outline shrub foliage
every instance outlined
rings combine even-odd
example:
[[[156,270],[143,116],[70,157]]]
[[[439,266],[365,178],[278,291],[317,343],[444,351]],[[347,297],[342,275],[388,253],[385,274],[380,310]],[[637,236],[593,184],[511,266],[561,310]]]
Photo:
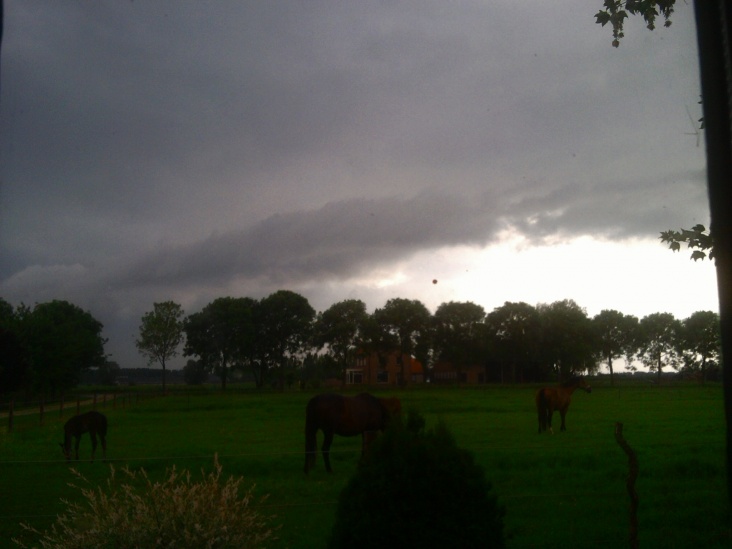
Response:
[[[49,531],[41,532],[25,524],[20,525],[36,540],[31,543],[33,547],[71,549],[113,547],[122,549],[144,547],[261,548],[274,539],[274,530],[269,524],[272,517],[263,517],[252,508],[253,486],[241,493],[240,488],[243,478],[230,477],[224,482],[221,477],[222,468],[215,456],[213,471],[207,474],[202,470],[202,480],[194,483],[188,470],[167,469],[165,478],[158,482],[151,481],[144,469],[133,471],[126,467],[120,469],[124,479],[118,483],[115,468],[110,466],[111,474],[105,489],[101,486],[91,487],[88,480],[76,470],[71,469],[80,483],[88,486],[71,485],[80,490],[83,496],[83,503],[73,503],[63,500],[67,507],[66,512],[59,516]],[[13,539],[18,546],[27,547],[24,540]]]
[[[504,509],[500,506],[480,466],[476,464],[471,453],[457,447],[454,438],[446,426],[440,422],[434,429],[425,430],[425,421],[419,413],[410,410],[405,424],[396,420],[372,447],[354,476],[340,494],[336,519],[330,541],[330,548],[389,547],[504,547],[503,521]]]

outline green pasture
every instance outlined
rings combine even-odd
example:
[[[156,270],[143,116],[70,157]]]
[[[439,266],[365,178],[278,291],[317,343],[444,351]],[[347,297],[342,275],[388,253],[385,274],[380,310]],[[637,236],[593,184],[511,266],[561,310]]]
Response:
[[[627,457],[614,439],[615,422],[623,422],[625,439],[637,453],[641,471],[636,486],[639,498],[639,538],[641,547],[732,547],[732,524],[726,491],[723,430],[724,415],[720,385],[642,386],[595,386],[591,395],[576,391],[567,419],[567,432],[559,433],[559,418],[555,416],[555,435],[538,434],[533,398],[535,386],[450,388],[425,386],[399,390],[373,389],[374,395],[400,397],[405,409],[415,408],[426,418],[428,427],[441,420],[450,428],[460,446],[472,451],[506,510],[507,547],[627,547],[630,501],[626,489]],[[97,405],[109,417],[108,463],[81,461],[75,466],[94,483],[103,483],[109,475],[109,466],[143,468],[153,477],[174,466],[199,476],[202,467],[209,471],[217,453],[225,474],[245,477],[245,486],[255,485],[255,495],[269,496],[257,505],[281,527],[276,547],[301,548],[323,547],[332,525],[339,493],[357,467],[361,439],[336,437],[332,450],[333,475],[325,473],[321,456],[310,476],[304,476],[304,408],[313,392],[258,393],[230,387],[225,395],[218,392],[179,393],[132,402]],[[78,499],[78,492],[67,485],[73,478],[59,448],[63,420],[49,408],[41,426],[37,414],[16,416],[13,433],[0,424],[0,547],[13,547],[9,539],[20,534],[20,521],[45,529],[64,508],[61,498]],[[81,459],[90,456],[90,441],[85,436],[81,446]]]

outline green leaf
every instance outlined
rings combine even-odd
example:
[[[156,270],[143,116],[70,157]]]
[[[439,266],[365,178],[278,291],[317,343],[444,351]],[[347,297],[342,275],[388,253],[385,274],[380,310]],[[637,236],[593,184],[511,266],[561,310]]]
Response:
[[[596,24],[601,24],[601,26],[605,26],[610,20],[610,16],[608,12],[606,11],[600,11],[595,15],[596,19]]]

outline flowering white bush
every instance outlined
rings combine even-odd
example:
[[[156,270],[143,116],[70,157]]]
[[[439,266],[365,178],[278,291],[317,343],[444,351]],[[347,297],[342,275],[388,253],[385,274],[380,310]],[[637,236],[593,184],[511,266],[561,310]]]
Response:
[[[240,494],[240,486],[244,479],[230,477],[223,483],[221,477],[222,468],[215,455],[213,471],[208,474],[202,471],[202,481],[192,483],[190,474],[187,470],[177,471],[174,466],[166,472],[166,477],[161,482],[151,482],[143,468],[136,472],[126,467],[120,469],[125,478],[120,484],[115,481],[116,472],[113,466],[106,487],[75,487],[80,489],[85,501],[81,503],[71,503],[62,499],[68,506],[67,511],[59,516],[49,531],[41,532],[25,524],[20,525],[36,539],[29,546],[47,549],[80,549],[111,547],[123,549],[161,547],[238,548],[261,548],[274,539],[274,529],[268,524],[272,517],[263,517],[251,507],[253,486]],[[79,480],[88,485],[89,481],[77,471],[72,470]],[[23,540],[13,539],[20,547],[28,547]]]

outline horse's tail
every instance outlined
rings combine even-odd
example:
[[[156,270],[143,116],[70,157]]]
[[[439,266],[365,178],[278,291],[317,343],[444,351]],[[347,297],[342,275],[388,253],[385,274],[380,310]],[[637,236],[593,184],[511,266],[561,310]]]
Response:
[[[539,433],[547,429],[548,417],[548,403],[546,397],[545,391],[542,387],[538,392],[536,396],[536,402],[539,426]]]
[[[316,436],[318,428],[315,415],[316,415],[314,398],[308,402],[306,409],[305,436],[305,451],[306,455],[304,471],[307,474],[314,465],[316,460],[317,452],[317,441]]]

